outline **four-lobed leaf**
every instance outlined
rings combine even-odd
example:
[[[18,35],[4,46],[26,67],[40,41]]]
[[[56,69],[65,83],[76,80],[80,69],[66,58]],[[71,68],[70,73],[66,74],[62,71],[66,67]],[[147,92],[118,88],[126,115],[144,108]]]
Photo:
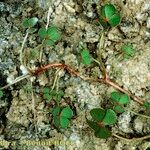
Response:
[[[119,14],[114,6],[115,5],[109,4],[105,4],[105,5],[101,7],[100,13],[100,17],[99,20],[103,27],[107,27],[106,28],[110,26],[112,27],[116,26],[120,23],[121,19],[121,18],[120,14]]]
[[[92,117],[92,121],[87,119],[87,122],[90,127],[95,131],[95,136],[99,138],[107,138],[111,135],[111,131],[107,128],[107,126],[114,125],[117,121],[117,116],[115,112],[111,109],[108,109],[104,110],[99,108],[95,108],[91,110],[90,113]]]

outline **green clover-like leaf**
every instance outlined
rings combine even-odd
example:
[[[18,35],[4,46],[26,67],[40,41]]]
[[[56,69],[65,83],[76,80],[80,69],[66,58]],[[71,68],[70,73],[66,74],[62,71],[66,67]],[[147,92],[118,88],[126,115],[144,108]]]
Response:
[[[122,94],[119,100],[119,103],[122,104],[128,104],[130,99],[129,100],[129,96],[126,94]]]
[[[115,91],[111,93],[111,97],[113,101],[118,102],[119,102],[121,96],[120,92],[117,92]]]
[[[116,26],[120,23],[121,19],[121,16],[118,14],[114,14],[109,20],[108,22],[111,26],[112,27]]]
[[[148,109],[150,109],[150,102],[144,102],[144,106]]]
[[[117,116],[115,112],[113,110],[109,109],[106,111],[106,112],[105,116],[102,122],[104,125],[111,125],[115,124],[117,120]]]
[[[124,104],[128,104],[130,100],[129,96],[126,94],[122,94],[119,92],[114,91],[114,92],[111,93],[111,97],[114,102],[117,102],[124,105]]]
[[[40,28],[38,32],[38,35],[42,38],[46,38],[47,34],[47,32],[46,28]]]
[[[110,25],[109,26],[108,22],[104,21],[105,20],[101,17],[100,19],[99,17],[99,21],[101,25],[105,28],[109,27]]]
[[[125,111],[123,107],[119,105],[115,106],[113,107],[115,108],[113,108],[116,113],[123,113]]]
[[[28,20],[29,19],[25,18],[22,23],[22,25],[24,28],[28,28],[29,26]]]
[[[53,116],[58,116],[61,110],[62,109],[58,106],[55,106],[52,110],[51,112]]]
[[[60,32],[57,27],[52,26],[48,28],[47,33],[48,36],[50,40],[52,40],[54,42],[58,41],[59,39],[60,41],[61,34],[60,36]]]
[[[69,126],[70,120],[68,118],[61,116],[60,119],[60,124],[61,128],[67,128]]]
[[[49,93],[46,93],[43,95],[44,99],[47,99],[45,100],[49,101],[53,98],[52,97]]]
[[[30,18],[28,21],[30,27],[32,27],[36,25],[38,21],[38,18],[36,17],[32,17],[34,18]]]
[[[88,120],[86,120],[88,124],[93,130],[98,131],[99,129],[98,123],[87,119]]]
[[[93,120],[98,121],[102,121],[105,116],[105,110],[99,108],[95,108],[91,110],[90,113],[93,119]]]
[[[61,111],[60,117],[72,118],[71,117],[73,116],[73,112],[71,108],[70,107],[66,107],[62,109],[64,110]]]
[[[86,65],[90,65],[92,61],[91,62],[91,58],[88,50],[84,49],[83,49],[81,53],[82,61],[82,63]]]
[[[115,5],[109,4],[105,4],[105,5],[101,7],[100,14],[100,18],[99,20],[102,26],[107,28],[107,27],[111,26],[112,27],[116,26],[120,23],[121,19],[120,15],[119,14],[114,6]]]
[[[95,136],[98,138],[106,139],[111,136],[111,132],[108,128],[104,127],[100,128],[99,129],[99,130],[95,132]]]
[[[116,12],[116,7],[115,9],[114,5],[110,4],[106,4],[106,5],[102,7],[104,7],[103,11],[104,11],[103,15],[104,13],[106,18],[111,18]]]
[[[135,55],[135,51],[132,44],[131,43],[127,43],[123,45],[121,49],[124,53],[126,58],[128,59],[129,58],[134,56]]]
[[[3,95],[3,91],[0,90],[0,98],[2,98],[4,94]]]
[[[38,20],[38,18],[36,17],[32,17],[34,18],[28,18],[30,19],[27,18],[23,20],[22,24],[24,28],[28,28],[33,27],[37,24]],[[33,31],[32,30],[32,32],[33,32]]]
[[[55,99],[58,101],[60,101],[64,95],[64,92],[62,90],[58,90],[60,91],[57,91],[55,95]]]

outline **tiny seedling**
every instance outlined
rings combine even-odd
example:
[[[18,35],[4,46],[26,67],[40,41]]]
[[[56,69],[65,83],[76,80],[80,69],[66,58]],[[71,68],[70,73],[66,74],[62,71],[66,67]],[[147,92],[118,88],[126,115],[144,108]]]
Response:
[[[132,44],[131,43],[127,43],[123,45],[121,49],[124,54],[124,58],[129,59],[129,58],[134,56],[135,55],[135,51]]]
[[[95,131],[95,136],[99,138],[107,138],[111,136],[111,129],[110,131],[109,126],[114,125],[117,121],[117,116],[115,112],[111,109],[106,109],[106,110],[98,108],[95,108],[91,110],[90,113],[92,117],[92,121],[87,119],[87,122],[90,127]]]
[[[148,109],[150,109],[150,102],[144,102],[144,106]]]
[[[57,90],[50,91],[50,89],[46,87],[43,89],[43,96],[46,101],[56,100],[54,101],[59,102],[60,102],[63,96],[64,96],[64,92],[61,90],[55,91]]]
[[[3,91],[0,90],[0,98],[2,98],[4,94],[3,95]]]
[[[109,27],[113,27],[119,25],[120,21],[121,21],[121,17],[119,13],[117,11],[114,5],[110,4],[105,4],[105,5],[101,7],[100,11],[100,15],[99,20],[100,24],[105,28]]]
[[[119,113],[123,113],[125,111],[124,108],[128,103],[129,105],[130,100],[129,96],[127,94],[123,94],[119,92],[115,91],[111,93],[111,99],[114,105],[114,108],[113,108],[115,112]]]
[[[81,52],[82,63],[85,65],[90,65],[92,61],[91,58],[91,57],[88,50],[87,49],[83,49]]]
[[[44,44],[46,45],[50,45],[51,46],[55,45],[55,41],[56,43],[59,39],[60,41],[61,36],[60,32],[57,27],[53,26],[50,26],[48,29],[44,28],[40,28],[38,32],[39,37],[43,39],[44,39]]]
[[[24,28],[27,28],[29,33],[33,33],[37,30],[34,28],[33,28],[37,23],[38,22],[38,18],[36,17],[32,17],[34,18],[27,18],[23,20],[22,25]]]
[[[69,126],[70,120],[73,116],[73,112],[71,108],[67,106],[67,107],[62,108],[58,106],[55,106],[52,110],[51,112],[53,116],[53,121],[54,125],[58,128],[62,128],[65,129]]]

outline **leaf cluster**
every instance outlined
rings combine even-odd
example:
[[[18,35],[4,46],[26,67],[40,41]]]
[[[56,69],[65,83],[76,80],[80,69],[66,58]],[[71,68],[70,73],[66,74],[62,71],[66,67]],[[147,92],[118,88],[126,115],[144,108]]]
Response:
[[[64,92],[62,90],[56,91],[57,90],[49,91],[51,90],[47,87],[46,86],[43,90],[43,96],[45,100],[49,101],[54,100],[58,102],[60,102],[63,96],[64,96]]]
[[[52,110],[51,112],[53,116],[53,121],[54,125],[58,128],[63,128],[65,129],[69,126],[70,120],[73,116],[73,112],[71,108],[67,106],[68,107],[64,107],[62,108],[58,106],[55,106]]]
[[[101,7],[100,12],[100,14],[99,21],[102,26],[106,28],[111,27],[113,27],[119,25],[120,21],[121,21],[121,17],[119,13],[117,11],[114,5],[110,4],[105,4],[105,5]]]
[[[33,27],[37,24],[38,20],[38,18],[36,17],[32,17],[34,18],[27,18],[23,20],[22,24],[24,28],[29,28]]]
[[[38,32],[39,37],[43,39],[44,39],[44,44],[47,45],[51,46],[55,45],[55,41],[56,43],[59,39],[60,41],[61,36],[60,32],[57,27],[53,26],[51,26],[47,29],[45,28],[40,28]]]
[[[131,43],[127,43],[123,45],[121,49],[124,54],[124,58],[129,59],[129,58],[134,56],[135,55],[135,51],[132,44]]]
[[[127,94],[123,94],[117,91],[115,91],[111,93],[111,99],[114,105],[114,108],[113,108],[116,113],[123,113],[125,111],[124,108],[128,103],[129,105],[130,99],[130,98]]]
[[[106,109],[106,110],[98,108],[95,108],[91,110],[90,113],[92,117],[92,120],[88,120],[87,118],[87,122],[88,124],[95,132],[95,136],[99,138],[109,138],[107,137],[111,136],[111,132],[109,128],[107,128],[111,125],[114,125],[117,121],[117,116],[115,112],[111,109]]]
[[[37,24],[38,20],[38,18],[36,17],[32,17],[34,18],[25,18],[22,22],[22,26],[25,28],[27,28],[29,33],[33,33],[38,29],[34,28],[33,27]]]

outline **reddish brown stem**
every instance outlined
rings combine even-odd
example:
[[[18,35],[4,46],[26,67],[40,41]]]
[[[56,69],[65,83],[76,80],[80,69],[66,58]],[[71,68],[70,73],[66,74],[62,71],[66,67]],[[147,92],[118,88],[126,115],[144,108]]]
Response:
[[[39,68],[33,72],[31,73],[36,76],[42,73],[51,68],[56,68],[56,67],[60,68],[65,69],[71,74],[78,76],[79,76],[79,72],[78,72],[66,65],[61,63],[51,63],[53,64],[49,64],[43,67]]]
[[[126,90],[122,88],[118,85],[109,79],[109,77],[105,69],[104,72],[104,78],[100,79],[95,79],[88,77],[81,77],[80,73],[76,71],[70,67],[64,64],[60,63],[51,63],[53,64],[49,64],[43,67],[39,68],[33,72],[31,73],[36,76],[42,73],[51,68],[59,67],[60,68],[65,69],[71,74],[79,77],[83,79],[84,80],[89,80],[91,81],[104,83],[109,85],[122,92],[129,95],[132,99],[142,105],[143,105],[144,101],[143,103],[143,100],[133,95],[133,94]]]

